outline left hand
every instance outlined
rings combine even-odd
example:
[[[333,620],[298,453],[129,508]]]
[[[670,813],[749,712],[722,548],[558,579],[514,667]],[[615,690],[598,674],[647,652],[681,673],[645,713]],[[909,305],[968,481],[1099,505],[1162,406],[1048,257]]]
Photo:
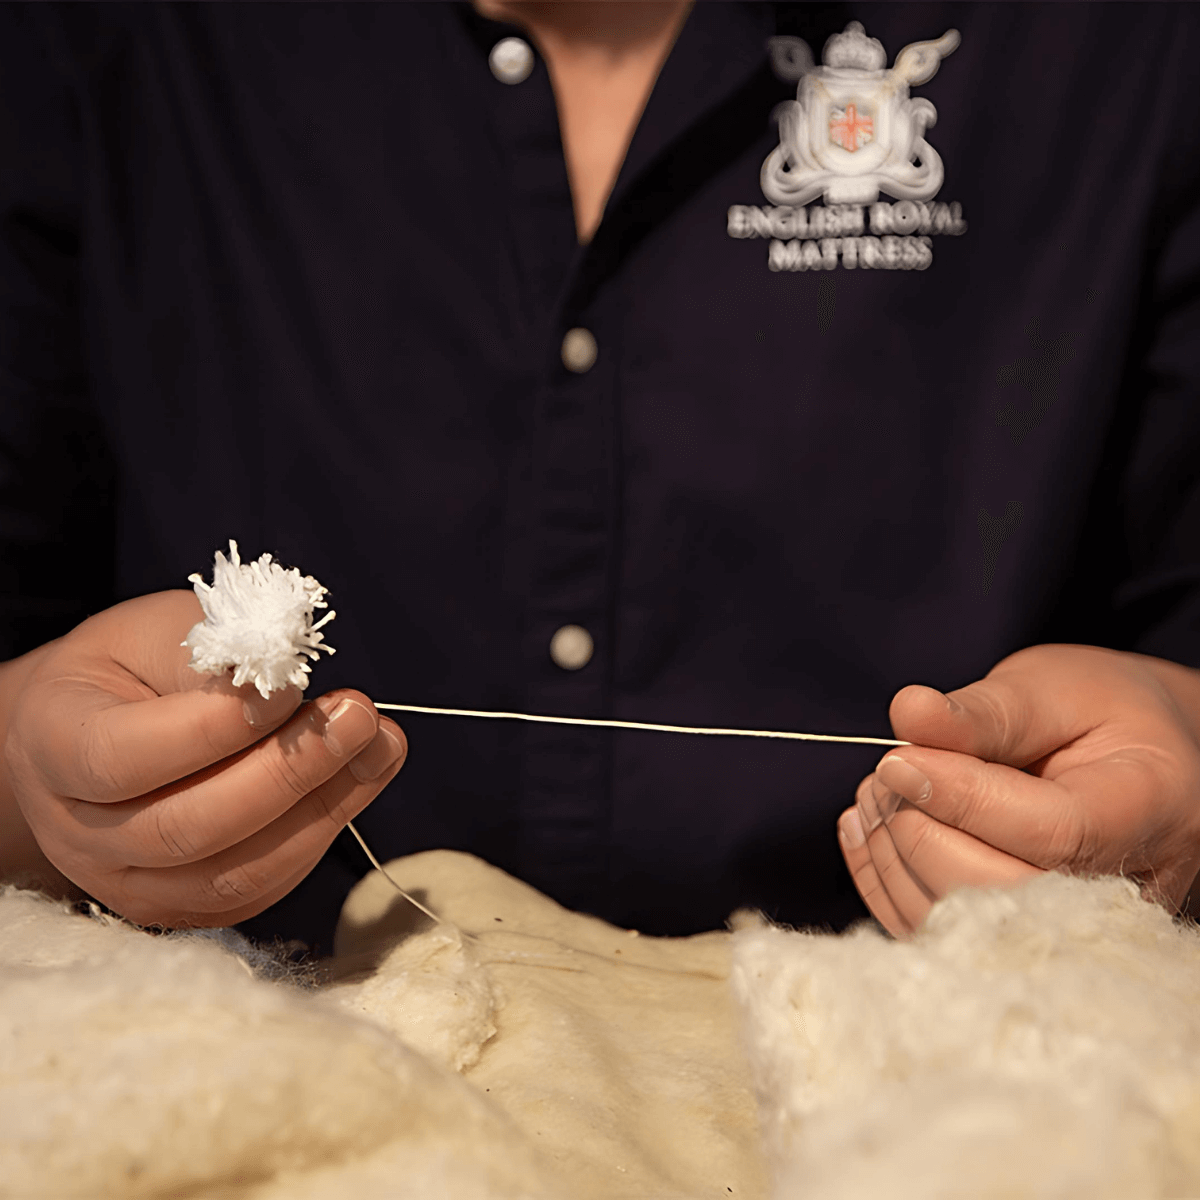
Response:
[[[855,805],[839,818],[839,842],[857,888],[875,917],[894,937],[907,938],[920,925],[934,902],[958,887],[1013,884],[1052,868],[1079,874],[1122,874],[1137,880],[1147,896],[1177,912],[1200,869],[1200,672],[1156,658],[1087,646],[1039,644],[1004,659],[982,680],[946,695],[915,684],[899,691],[889,711],[896,737],[916,744],[891,750],[858,788]],[[856,821],[867,840],[855,839]]]

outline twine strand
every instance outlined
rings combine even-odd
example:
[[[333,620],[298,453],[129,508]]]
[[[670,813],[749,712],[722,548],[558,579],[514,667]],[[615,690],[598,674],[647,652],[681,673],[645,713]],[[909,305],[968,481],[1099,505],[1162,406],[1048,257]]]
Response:
[[[379,871],[388,882],[407,900],[437,924],[443,923],[436,915],[403,889],[390,875],[372,852],[352,821],[347,823],[347,827],[359,844],[375,869]]]
[[[540,723],[551,723],[701,735],[757,737],[822,742],[899,746],[912,744],[905,741],[859,736],[819,734],[787,731],[771,731],[708,727],[696,727],[613,720],[547,716],[509,712],[444,708],[376,702],[376,709],[453,716],[517,720]],[[378,860],[351,821],[346,826],[359,844],[375,869],[407,900],[436,923],[442,923],[437,916],[408,893],[392,878]]]
[[[902,746],[912,744],[905,741],[862,736],[838,735],[709,727],[695,727],[612,720],[547,716],[508,712],[441,708],[376,702],[375,708],[428,714],[506,719],[543,723],[553,723],[689,734],[770,738],[825,742]]]

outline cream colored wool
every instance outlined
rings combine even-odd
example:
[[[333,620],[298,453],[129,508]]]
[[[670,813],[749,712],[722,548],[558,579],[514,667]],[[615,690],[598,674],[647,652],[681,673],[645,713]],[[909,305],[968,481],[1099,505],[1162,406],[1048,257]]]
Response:
[[[735,935],[733,985],[745,1012],[745,1033],[779,1200],[810,1196],[833,1200],[885,1195],[892,1199],[1085,1197],[1089,1200],[1200,1196],[1200,934],[1141,898],[1133,884],[1116,878],[1088,881],[1049,873],[1014,891],[959,891],[936,906],[913,944],[894,943],[867,926],[841,939],[764,927]]]
[[[380,1030],[299,989],[256,979],[245,963],[214,940],[162,938],[71,914],[68,907],[12,888],[0,890],[0,1197],[26,1200],[201,1196],[285,1199],[304,1195],[488,1200],[546,1195],[535,1151],[495,1107],[459,1078]]]
[[[496,986],[480,963],[473,943],[456,926],[442,922],[428,930],[410,935],[389,951],[372,971],[354,986],[334,987],[329,994],[341,1007],[381,1025],[427,1057],[456,1071],[478,1063],[484,1043],[496,1034],[495,1015],[503,1000]]]
[[[0,1196],[316,1200],[428,1197],[487,1200],[524,1196],[643,1200],[966,1197],[1200,1197],[1200,939],[1118,880],[1082,881],[1051,875],[1011,892],[961,892],[938,905],[915,944],[894,944],[866,927],[841,938],[756,925],[684,939],[643,938],[567,910],[470,855],[436,851],[389,863],[389,872],[447,919],[433,925],[373,872],[348,897],[326,983],[309,991],[270,976],[279,968],[235,935],[153,937],[11,888],[0,892]]]
[[[716,1200],[764,1197],[767,1184],[749,1075],[737,1038],[737,1014],[728,983],[730,934],[723,931],[676,939],[637,936],[594,918],[570,912],[527,885],[468,855],[438,850],[387,863],[388,875],[466,934],[466,956],[479,964],[497,999],[490,1018],[497,1031],[463,1075],[502,1109],[551,1160],[562,1193],[576,1200]],[[376,872],[353,889],[343,909],[335,947],[347,965],[364,965],[382,953],[374,985],[346,997],[348,1006],[380,994],[379,976],[413,969],[405,948],[385,950],[396,936],[427,925]],[[445,1044],[429,1017],[427,984],[422,984],[413,1006],[399,1002],[392,1011],[393,1027],[402,1038],[413,1027],[414,1044]],[[482,1030],[483,1006],[463,1004],[470,1017],[467,1053]],[[466,973],[457,951],[448,946],[445,960],[459,980]],[[432,941],[414,952],[425,963]],[[423,937],[438,939],[440,926]]]

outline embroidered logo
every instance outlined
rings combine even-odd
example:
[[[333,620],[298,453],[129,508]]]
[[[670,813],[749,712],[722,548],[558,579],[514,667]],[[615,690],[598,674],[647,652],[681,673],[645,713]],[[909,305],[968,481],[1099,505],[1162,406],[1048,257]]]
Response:
[[[931,234],[962,234],[966,228],[959,203],[931,203],[944,181],[943,161],[924,136],[938,116],[930,100],[910,97],[909,86],[928,82],[961,39],[955,29],[936,40],[905,46],[889,71],[883,46],[856,21],[827,41],[821,67],[816,67],[808,46],[798,39],[773,39],[771,49],[777,72],[798,81],[797,99],[778,106],[780,144],[765,160],[759,180],[770,206],[734,205],[728,211],[727,233],[734,238],[769,238],[768,265],[773,271],[845,268],[924,269],[933,262]],[[880,200],[881,193],[896,199],[895,204]]]

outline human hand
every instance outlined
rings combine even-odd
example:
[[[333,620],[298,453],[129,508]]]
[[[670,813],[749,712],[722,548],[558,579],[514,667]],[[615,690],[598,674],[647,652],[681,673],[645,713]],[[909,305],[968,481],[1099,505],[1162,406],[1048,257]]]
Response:
[[[301,692],[291,687],[263,699],[251,685],[234,689],[229,676],[202,676],[191,670],[183,639],[203,614],[193,593],[179,591],[144,596],[100,613],[46,649],[16,698],[5,748],[8,780],[24,818],[47,859],[72,882],[137,924],[212,926],[233,924],[264,910],[296,886],[315,865],[339,831],[394,778],[408,751],[404,734],[360,693],[343,689],[301,706]]]
[[[1138,880],[1147,896],[1178,911],[1200,867],[1200,672],[1147,656],[1076,645],[1040,645],[1023,650],[1002,661],[982,680],[946,695],[915,684],[898,692],[889,710],[896,737],[917,743],[890,751],[858,788],[855,805],[839,818],[839,841],[856,886],[875,917],[896,937],[908,937],[921,923],[934,902],[958,887],[1012,884],[1051,868],[1079,874],[1121,874]]]

